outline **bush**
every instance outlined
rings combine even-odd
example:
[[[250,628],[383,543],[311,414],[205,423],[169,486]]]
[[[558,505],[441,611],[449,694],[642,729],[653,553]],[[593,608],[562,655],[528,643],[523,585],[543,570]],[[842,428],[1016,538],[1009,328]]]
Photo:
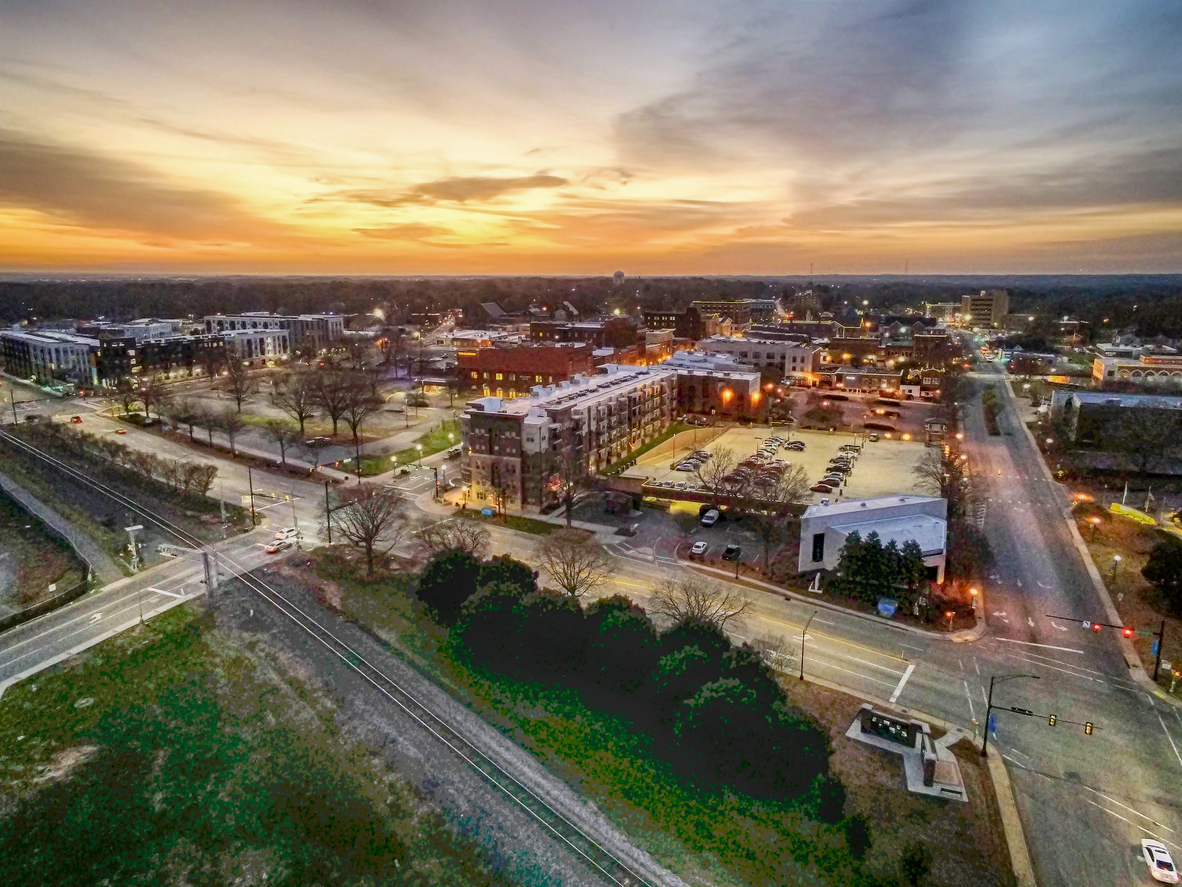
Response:
[[[513,558],[509,555],[499,555],[488,560],[480,566],[476,586],[481,587],[495,583],[502,583],[518,587],[523,597],[538,590],[537,581],[538,572],[532,569],[526,564]]]
[[[1165,603],[1173,612],[1182,611],[1182,545],[1171,541],[1163,541],[1156,544],[1142,570],[1142,576],[1160,592]]]
[[[416,594],[429,607],[440,623],[449,626],[454,624],[460,615],[463,604],[476,593],[481,567],[481,561],[472,554],[457,550],[449,550],[435,555],[430,559],[420,575]]]
[[[847,819],[843,824],[847,843],[852,856],[859,861],[864,859],[872,844],[872,836],[867,816],[859,813]]]
[[[846,798],[846,792],[842,783],[839,778],[832,774],[827,774],[819,778],[815,785],[818,818],[825,823],[834,824],[840,822],[844,815],[844,809]]]

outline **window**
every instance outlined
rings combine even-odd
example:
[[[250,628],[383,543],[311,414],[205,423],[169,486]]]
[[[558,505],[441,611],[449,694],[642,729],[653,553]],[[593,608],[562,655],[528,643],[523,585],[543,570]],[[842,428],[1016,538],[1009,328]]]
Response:
[[[540,383],[543,381],[543,377],[540,375],[535,375],[534,380],[536,383]]]
[[[496,373],[495,376],[495,380],[498,381],[502,381],[503,379],[503,374],[501,373]]]
[[[471,378],[474,379],[478,379],[479,375],[478,371],[471,371]]]
[[[812,563],[820,562],[824,560],[825,539],[825,533],[817,533],[813,535],[812,546]]]
[[[485,385],[483,388],[483,393],[485,397],[490,396],[490,390],[489,386]]]
[[[504,396],[503,389],[499,387],[496,391],[496,396],[498,397],[502,397]]]

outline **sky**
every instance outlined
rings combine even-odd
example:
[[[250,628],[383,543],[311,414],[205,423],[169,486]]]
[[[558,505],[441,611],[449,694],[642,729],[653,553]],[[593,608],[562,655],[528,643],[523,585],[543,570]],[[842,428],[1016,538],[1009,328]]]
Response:
[[[1168,0],[593,0],[199,0],[0,0],[0,270],[190,273],[524,274],[1085,273],[1182,271],[1182,4]]]

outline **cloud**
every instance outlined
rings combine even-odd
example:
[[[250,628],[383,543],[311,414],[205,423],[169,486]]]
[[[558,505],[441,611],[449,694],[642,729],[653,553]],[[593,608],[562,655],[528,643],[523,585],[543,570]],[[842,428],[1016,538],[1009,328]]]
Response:
[[[295,238],[295,231],[253,214],[234,198],[216,191],[178,186],[139,165],[90,151],[42,141],[18,132],[0,129],[0,204],[35,210],[69,225],[98,229],[102,233],[113,230],[159,238],[208,243],[268,243]]]
[[[406,223],[380,227],[368,228],[358,228],[352,229],[357,233],[368,237],[389,240],[416,241],[422,241],[430,238],[453,234],[451,230],[443,227],[419,223]]]
[[[729,232],[767,210],[753,203],[696,200],[640,200],[624,201],[588,198],[568,200],[554,209],[533,212],[525,219],[516,220],[520,230],[565,245],[580,246],[633,245],[706,232]]]
[[[520,191],[563,187],[569,183],[567,179],[552,175],[539,173],[531,176],[501,177],[478,176],[446,178],[420,184],[401,192],[392,193],[375,190],[357,190],[341,192],[334,196],[348,200],[388,208],[415,205],[432,205],[440,203],[450,203],[487,202],[507,194]]]

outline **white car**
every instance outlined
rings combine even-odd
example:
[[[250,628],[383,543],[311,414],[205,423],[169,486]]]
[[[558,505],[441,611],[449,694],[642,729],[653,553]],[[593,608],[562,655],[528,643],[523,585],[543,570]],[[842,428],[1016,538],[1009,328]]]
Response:
[[[1176,867],[1169,853],[1164,845],[1158,841],[1151,839],[1142,839],[1141,844],[1143,856],[1154,879],[1162,882],[1175,884],[1179,883],[1180,877]]]
[[[698,541],[693,544],[690,550],[691,555],[698,556],[704,555],[708,549],[708,543],[704,541]]]
[[[293,527],[285,528],[275,533],[274,540],[280,541],[297,538],[298,533],[297,529]]]

